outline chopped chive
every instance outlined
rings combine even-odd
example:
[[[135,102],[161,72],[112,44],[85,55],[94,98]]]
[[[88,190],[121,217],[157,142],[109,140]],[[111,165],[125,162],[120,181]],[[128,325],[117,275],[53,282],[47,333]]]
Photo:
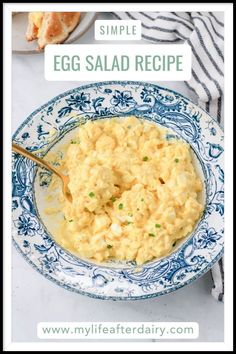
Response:
[[[127,127],[128,129],[132,129],[130,128],[133,126],[129,125]]]
[[[142,198],[141,200],[143,203],[144,199],[144,198]]]
[[[159,224],[155,224],[156,229],[157,228],[160,228],[162,226]]]
[[[76,144],[78,143],[74,140],[71,140],[71,144]]]
[[[107,246],[108,249],[111,249],[113,246],[109,244]]]
[[[92,197],[91,198],[95,196],[94,192],[90,192],[88,195],[90,196],[88,197]]]
[[[151,233],[147,234],[152,237],[155,237],[155,234]]]
[[[177,164],[179,161],[179,159],[177,158],[174,160]]]
[[[128,213],[128,216],[133,217],[133,214],[132,213]]]
[[[123,209],[123,204],[121,202],[118,206],[118,207],[120,210]]]
[[[70,218],[69,222],[73,222],[75,220],[71,219]]]
[[[143,158],[143,161],[147,161],[148,159],[147,155],[146,157],[145,155]]]
[[[115,202],[117,198],[114,196],[113,196],[109,199],[113,202]]]
[[[141,209],[137,208],[137,212],[138,211]]]
[[[134,222],[128,221],[127,222],[126,220],[125,225],[129,225],[133,223]]]

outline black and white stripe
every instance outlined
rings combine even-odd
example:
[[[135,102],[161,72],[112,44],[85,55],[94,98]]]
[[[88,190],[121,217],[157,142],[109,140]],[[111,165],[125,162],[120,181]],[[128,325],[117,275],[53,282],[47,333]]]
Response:
[[[219,12],[122,12],[114,12],[114,16],[119,19],[124,19],[141,20],[142,24],[142,38],[155,43],[186,43],[190,45],[192,50],[192,76],[190,80],[185,83],[189,89],[193,91],[198,97],[198,104],[212,116],[216,118],[220,124],[223,124],[223,103],[224,81],[224,22],[223,13]],[[212,268],[212,274],[214,283],[214,287],[212,293],[219,301],[223,301],[224,295],[224,275],[223,258]]]
[[[219,301],[225,302],[224,301],[224,258],[221,258],[217,263],[211,270],[212,278],[213,282],[212,295]]]

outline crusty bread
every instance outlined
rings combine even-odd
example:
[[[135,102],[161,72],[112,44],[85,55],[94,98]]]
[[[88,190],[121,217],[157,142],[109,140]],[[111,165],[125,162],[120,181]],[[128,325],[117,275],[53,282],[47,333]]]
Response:
[[[35,40],[35,39],[39,38],[40,34],[40,32],[44,15],[44,12],[29,12],[28,17],[28,25],[26,35],[26,39],[29,41]]]
[[[69,35],[74,29],[78,25],[80,18],[80,12],[45,12],[43,13],[29,13],[28,21],[28,26],[26,34],[26,38],[29,42],[35,39],[38,39],[38,49],[41,50],[48,44],[56,44],[64,42]]]

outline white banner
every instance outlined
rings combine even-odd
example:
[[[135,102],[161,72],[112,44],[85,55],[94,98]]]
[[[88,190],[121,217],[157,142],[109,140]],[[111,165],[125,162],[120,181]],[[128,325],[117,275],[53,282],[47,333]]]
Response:
[[[94,30],[94,34],[95,40],[131,40],[141,40],[141,20],[96,20],[95,23]]]
[[[155,44],[139,45],[119,44],[115,45],[103,44],[71,44],[67,45],[48,45],[45,49],[45,76],[46,80],[55,81],[95,81],[118,80],[163,81],[188,81],[191,77],[191,47],[185,44],[173,45],[159,45]]]
[[[199,335],[199,328],[198,323],[194,322],[39,322],[37,328],[37,336],[41,339],[196,339]]]

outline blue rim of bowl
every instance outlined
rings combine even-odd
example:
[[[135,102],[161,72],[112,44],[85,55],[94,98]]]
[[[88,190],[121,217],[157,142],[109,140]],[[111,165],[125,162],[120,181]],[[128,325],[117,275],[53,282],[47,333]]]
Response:
[[[223,256],[224,252],[224,246],[222,246],[222,249],[215,258],[210,261],[204,268],[195,275],[186,281],[171,288],[158,292],[151,294],[136,296],[128,296],[124,297],[118,296],[114,296],[98,295],[84,291],[84,290],[74,288],[61,282],[44,272],[29,259],[23,252],[15,240],[12,235],[13,243],[16,249],[31,266],[46,278],[63,288],[72,292],[87,296],[93,298],[102,300],[125,301],[142,300],[162,296],[173,292],[185,286],[190,284],[204,275],[207,271],[211,269],[216,262]],[[176,91],[171,89],[160,86],[156,84],[151,83],[142,81],[114,81],[95,82],[88,84],[79,86],[56,96],[41,106],[30,114],[17,129],[13,135],[12,140],[16,137],[19,132],[33,119],[35,115],[48,106],[60,99],[70,94],[77,92],[78,90],[92,88],[95,84],[96,86],[103,85],[116,85],[114,84],[123,85],[146,85],[154,87],[157,87],[162,90],[175,94],[191,103],[195,106],[197,106],[193,101]],[[200,107],[198,107],[210,117],[217,125],[223,133],[224,131],[220,124],[215,118],[211,117],[207,111]],[[183,243],[187,244],[190,238]],[[172,253],[172,254],[178,251],[178,250]],[[197,225],[195,229],[196,231]],[[70,254],[70,252],[66,252]]]
[[[64,284],[64,283],[57,280],[40,270],[22,251],[14,239],[13,238],[13,243],[18,252],[20,253],[27,262],[29,264],[38,272],[46,278],[56,284],[65,289],[78,294],[83,295],[96,299],[102,300],[123,301],[143,300],[157,297],[169,294],[180,289],[185,286],[190,285],[194,281],[198,279],[202,276],[209,270],[210,270],[215,263],[223,256],[224,251],[224,247],[222,247],[222,251],[203,269],[199,273],[188,280],[174,287],[167,290],[164,290],[160,292],[147,295],[135,296],[129,297],[111,296],[101,295],[97,295],[73,288],[73,287]]]

